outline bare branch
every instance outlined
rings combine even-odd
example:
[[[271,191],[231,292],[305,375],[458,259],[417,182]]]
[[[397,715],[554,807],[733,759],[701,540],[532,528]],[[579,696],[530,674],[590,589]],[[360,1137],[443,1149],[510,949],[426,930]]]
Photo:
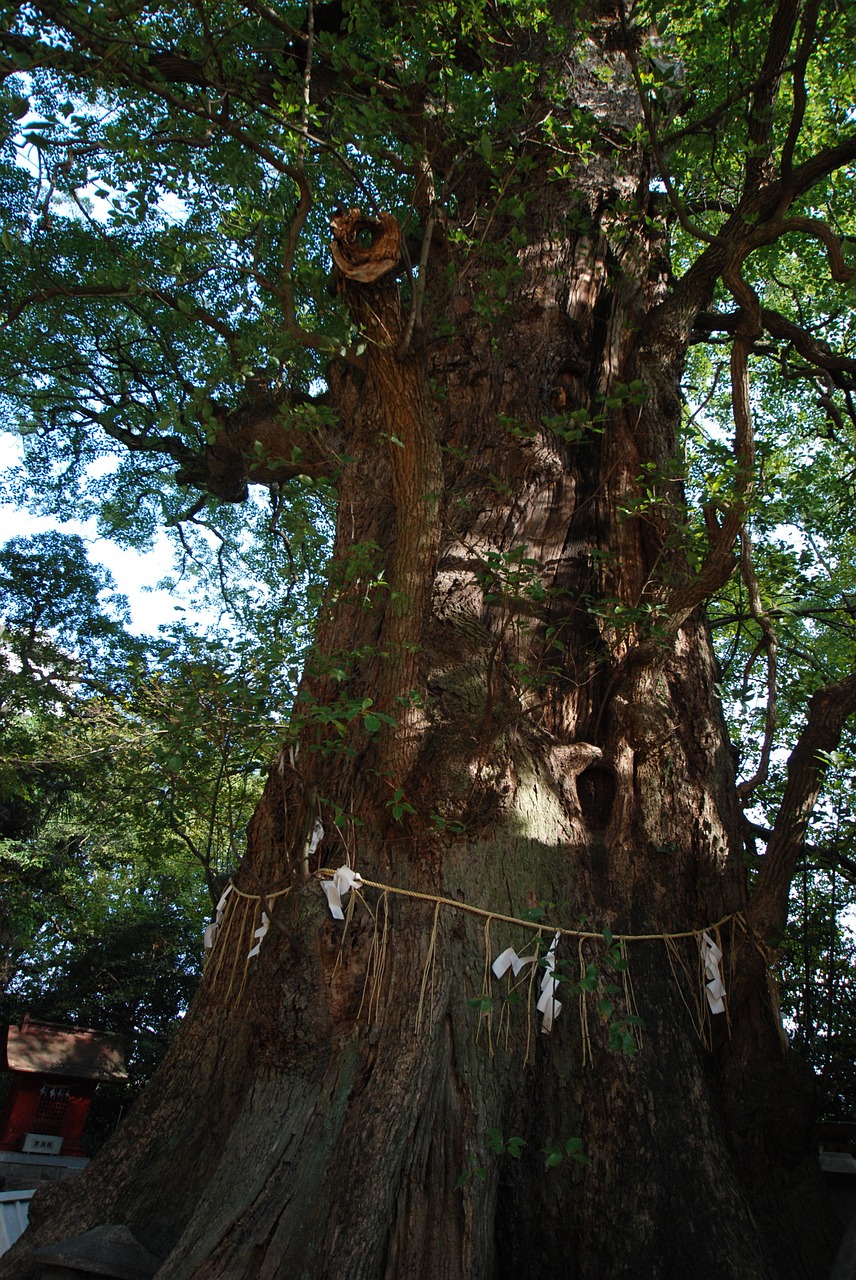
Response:
[[[676,190],[670,178],[669,169],[658,134],[649,96],[646,90],[640,73],[623,0],[619,9],[625,40],[626,52],[643,115],[652,151],[668,198],[682,227],[688,234],[701,241],[710,244],[719,243],[719,236],[710,233],[693,223],[686,205]]]
[[[734,451],[736,463],[734,500],[723,511],[720,524],[712,507],[705,512],[711,546],[698,573],[671,594],[664,606],[668,619],[665,628],[668,634],[675,634],[695,608],[722,586],[730,577],[736,562],[733,547],[740,533],[755,490],[755,450],[750,397],[748,359],[760,331],[760,306],[757,296],[739,274],[742,254],[734,252],[722,277],[741,306],[736,318],[730,363],[733,417],[735,426]]]
[[[437,215],[436,195],[431,167],[427,159],[423,159],[418,166],[419,187],[421,187],[422,200],[417,189],[417,203],[423,203],[427,211],[416,280],[410,270],[410,278],[412,293],[410,309],[404,333],[396,354],[398,360],[403,360],[408,352],[415,328],[420,327],[422,322],[422,308],[426,285],[427,266],[430,252],[431,241]],[[402,247],[406,253],[406,246],[402,240]]]
[[[761,316],[764,327],[772,336],[787,340],[800,355],[812,365],[830,375],[832,382],[842,390],[851,390],[856,384],[856,358],[845,356],[831,351],[825,342],[817,340],[802,327],[790,321],[779,313],[769,308],[762,308]]]
[[[847,283],[856,276],[856,269],[849,267],[844,258],[841,240],[824,220],[817,218],[795,216],[790,218],[769,220],[751,232],[748,243],[741,252],[741,260],[755,249],[775,242],[783,236],[792,232],[800,232],[819,240],[826,248],[830,271],[833,279],[839,283]]]
[[[747,590],[751,615],[761,628],[762,636],[759,647],[766,652],[767,666],[767,702],[764,735],[757,767],[753,776],[737,784],[737,795],[744,804],[756,789],[766,781],[769,771],[769,763],[776,723],[777,636],[768,613],[763,608],[758,581],[751,558],[751,543],[749,534],[744,525],[741,535],[741,571]]]
[[[856,386],[856,358],[833,352],[825,341],[816,338],[803,326],[791,320],[772,308],[762,307],[760,313],[761,322],[765,331],[773,337],[783,339],[811,365],[829,375],[833,384],[842,390],[850,390]],[[714,331],[733,336],[737,328],[739,313],[735,312],[704,312],[697,315],[693,328],[693,341],[710,341]],[[763,349],[762,354],[773,354],[776,349],[768,346]],[[761,349],[756,342],[752,354],[758,354]]]

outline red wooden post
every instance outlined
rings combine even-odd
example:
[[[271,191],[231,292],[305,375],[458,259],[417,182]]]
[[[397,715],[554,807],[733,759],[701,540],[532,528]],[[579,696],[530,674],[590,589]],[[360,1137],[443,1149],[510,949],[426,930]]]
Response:
[[[81,1142],[90,1106],[98,1082],[127,1080],[122,1054],[114,1038],[102,1032],[37,1021],[26,1015],[20,1028],[8,1027],[6,1047],[6,1067],[13,1075],[11,1088],[0,1116],[0,1150],[29,1152],[33,1154],[79,1156],[83,1154]]]

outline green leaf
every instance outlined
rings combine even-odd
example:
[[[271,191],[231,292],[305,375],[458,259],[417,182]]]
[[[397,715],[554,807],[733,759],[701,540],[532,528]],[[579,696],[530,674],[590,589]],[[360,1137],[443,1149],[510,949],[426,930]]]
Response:
[[[495,1128],[489,1128],[487,1131],[488,1144],[495,1153],[502,1154],[505,1152],[505,1143],[500,1130]]]

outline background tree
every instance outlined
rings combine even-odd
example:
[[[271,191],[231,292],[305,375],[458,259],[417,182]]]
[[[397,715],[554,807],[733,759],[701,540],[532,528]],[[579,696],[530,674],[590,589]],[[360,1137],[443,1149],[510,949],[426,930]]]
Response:
[[[757,594],[746,574],[737,576],[708,604],[732,740],[744,773],[755,785],[742,784],[748,804],[744,826],[745,854],[750,877],[758,870],[786,784],[787,747],[797,737],[808,698],[817,690],[853,668],[852,569],[849,521],[853,464],[852,438],[822,383],[780,379],[783,349],[771,343],[757,353],[755,433],[764,482],[748,526]],[[825,1119],[852,1120],[852,1015],[848,994],[852,981],[854,851],[847,804],[853,784],[853,728],[845,725],[840,748],[827,757],[826,801],[812,816],[791,892],[791,919],[782,943],[780,968],[782,1012],[797,1046],[820,1076],[819,1107]],[[728,398],[715,388],[722,365],[715,352],[697,347],[691,358],[688,391],[701,402],[706,384],[712,392],[693,416],[693,474],[697,485],[715,485],[722,463]],[[777,265],[771,287],[781,290],[788,274],[791,300],[804,276],[796,261]]]
[[[90,565],[82,539],[54,533],[12,540],[0,550],[0,611],[4,619],[0,700],[0,784],[2,792],[0,941],[3,971],[0,1017],[8,1023],[24,1013],[107,1028],[124,1036],[132,1089],[113,1090],[93,1119],[100,1135],[149,1076],[166,1049],[201,975],[203,927],[241,855],[247,822],[261,793],[264,765],[277,739],[276,722],[289,695],[289,665],[299,661],[300,637],[285,602],[267,612],[265,625],[282,628],[275,645],[266,634],[264,648],[243,630],[211,627],[203,640],[184,625],[164,629],[157,638],[129,634],[126,605],[104,571]],[[233,624],[240,621],[241,583],[230,594]]]
[[[853,994],[854,947],[852,929],[841,928],[842,910],[852,909],[854,895],[852,882],[842,879],[840,872],[813,869],[807,856],[797,878],[798,906],[784,945],[781,963],[783,1012],[788,1016],[795,1046],[814,1067],[819,1081],[818,1111],[823,1120],[853,1122],[854,1107]]]
[[[851,173],[856,147],[850,109],[852,14],[822,0],[726,4],[333,4],[71,5],[53,0],[18,6],[1,28],[9,131],[3,175],[6,412],[26,435],[27,467],[15,491],[52,512],[97,510],[104,529],[141,541],[163,517],[189,542],[216,528],[221,552],[237,539],[249,486],[268,488],[275,525],[336,490],[337,533],[313,648],[222,919],[213,963],[166,1061],[116,1139],[69,1194],[54,1190],[33,1204],[33,1225],[0,1274],[31,1275],[33,1245],[107,1221],[125,1221],[164,1262],[159,1276],[640,1275],[823,1276],[834,1242],[811,1149],[808,1084],[784,1045],[770,970],[815,800],[856,700],[841,538],[828,464],[852,456]],[[735,637],[750,709],[763,674],[763,746],[735,774],[704,603],[722,596]],[[533,1033],[530,989],[506,992],[489,975],[496,950],[531,946],[541,936],[539,986],[558,980],[566,1009],[549,1037]],[[775,791],[777,612],[826,563],[814,611],[788,606],[787,646],[810,653],[791,685],[787,773]],[[345,861],[373,882],[344,931],[328,914],[315,877]],[[708,1012],[699,961],[705,928],[726,943],[727,1014]],[[766,837],[750,893],[744,857]],[[522,921],[490,924],[447,900]],[[784,543],[774,503],[800,532]]]

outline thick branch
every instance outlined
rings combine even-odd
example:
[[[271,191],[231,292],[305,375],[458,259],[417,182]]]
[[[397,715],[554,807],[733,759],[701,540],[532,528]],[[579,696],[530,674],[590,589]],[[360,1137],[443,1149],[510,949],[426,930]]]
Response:
[[[808,863],[817,869],[836,870],[842,871],[848,879],[856,883],[856,861],[846,855],[835,845],[815,845],[803,844],[802,853]],[[757,838],[768,844],[774,832],[759,824],[750,822],[744,815],[743,826],[753,839]]]
[[[856,273],[845,261],[840,239],[826,222],[818,218],[796,216],[784,219],[772,219],[761,225],[749,236],[748,242],[740,254],[742,259],[757,248],[773,243],[783,236],[792,232],[799,232],[821,241],[825,248],[832,278],[839,283],[848,283]]]
[[[856,710],[856,673],[820,690],[810,698],[807,723],[788,761],[788,780],[773,831],[750,903],[748,916],[751,927],[761,938],[772,938],[783,929],[787,919],[789,889],[802,849],[809,820],[827,770],[826,756],[838,746],[845,722]]]
[[[341,443],[335,430],[327,425],[321,426],[304,409],[320,403],[285,392],[278,397],[267,396],[252,400],[232,412],[220,415],[219,424],[204,451],[182,466],[176,477],[179,483],[197,487],[230,502],[242,502],[247,498],[249,484],[274,485],[302,476],[333,479],[341,463],[339,454]]]
[[[712,509],[706,512],[711,542],[710,548],[698,573],[688,582],[674,591],[664,605],[666,619],[662,626],[666,634],[674,635],[698,606],[718,591],[731,576],[737,561],[734,546],[742,524],[742,512],[736,508],[725,512],[720,525]]]
[[[683,350],[698,315],[709,308],[716,284],[735,257],[742,259],[753,249],[773,242],[778,236],[794,230],[801,230],[822,239],[829,255],[833,271],[850,271],[837,256],[831,240],[837,240],[830,228],[816,220],[796,218],[783,221],[783,215],[792,202],[830,174],[856,160],[856,134],[852,134],[833,147],[825,149],[792,170],[786,180],[778,179],[747,194],[720,232],[716,243],[708,245],[681,279],[668,299],[650,313],[640,336],[640,350],[657,348]]]
[[[853,618],[856,609],[846,604],[839,605],[809,605],[801,607],[771,609],[767,610],[767,616],[772,619],[807,618],[826,623],[839,617]],[[748,621],[752,616],[751,612],[745,612],[722,614],[708,619],[711,629],[728,626]]]
[[[303,476],[313,479],[334,479],[340,465],[338,432],[326,422],[322,426],[315,411],[324,401],[283,391],[280,395],[255,397],[231,412],[213,410],[214,433],[210,416],[205,423],[210,441],[202,448],[195,448],[177,435],[150,435],[123,427],[115,414],[91,414],[108,436],[134,453],[162,455],[177,463],[176,481],[233,503],[245,501],[249,484],[272,486]]]
[[[237,363],[238,356],[234,349],[235,335],[231,328],[218,317],[194,302],[189,304],[187,300],[161,288],[152,288],[136,282],[123,285],[76,285],[57,284],[38,290],[22,298],[8,311],[6,319],[0,327],[0,332],[16,321],[29,307],[58,298],[103,300],[147,297],[202,323],[225,340]]]
[[[786,181],[792,170],[794,153],[804,119],[808,99],[805,79],[805,75],[809,60],[814,47],[820,4],[820,0],[809,0],[803,18],[801,37],[793,72],[793,107],[787,135],[782,151],[780,170],[782,176]]]
[[[764,182],[769,165],[772,146],[773,111],[787,62],[800,13],[800,0],[780,0],[770,25],[767,46],[759,79],[761,83],[750,104],[748,135],[749,146],[745,172],[745,192],[754,191]]]
[[[829,373],[835,385],[844,390],[852,390],[856,381],[856,358],[833,352],[825,342],[817,339],[806,329],[773,309],[762,307],[760,314],[762,326],[771,336],[785,340],[810,364]],[[696,318],[693,329],[699,341],[704,341],[714,332],[733,334],[736,330],[739,316],[737,311],[725,313],[711,312],[700,313]]]
[[[856,132],[846,137],[834,147],[825,148],[792,170],[790,176],[780,184],[785,207],[793,201],[796,197],[805,193],[824,178],[856,160]]]
[[[115,422],[106,414],[98,414],[95,418],[107,435],[133,452],[159,454],[170,458],[183,467],[193,467],[198,456],[191,446],[179,436],[151,436],[125,428]]]

